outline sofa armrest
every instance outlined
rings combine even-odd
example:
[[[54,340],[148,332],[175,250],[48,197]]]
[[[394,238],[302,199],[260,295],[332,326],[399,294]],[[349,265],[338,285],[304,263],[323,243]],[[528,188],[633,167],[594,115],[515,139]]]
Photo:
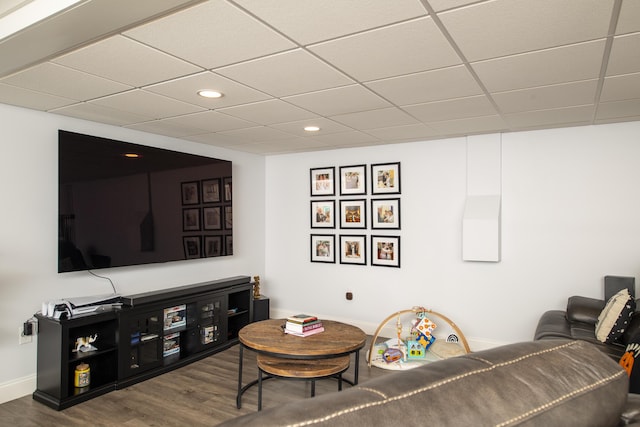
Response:
[[[602,300],[580,296],[571,296],[568,300],[566,315],[569,322],[580,322],[594,325],[597,323],[598,317],[604,308],[606,303]]]
[[[621,415],[621,421],[620,426],[635,425],[640,425],[640,395],[630,393]]]

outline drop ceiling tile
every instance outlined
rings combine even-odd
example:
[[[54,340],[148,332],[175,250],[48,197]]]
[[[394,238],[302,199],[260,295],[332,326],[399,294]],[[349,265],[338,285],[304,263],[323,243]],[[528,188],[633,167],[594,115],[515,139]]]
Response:
[[[352,112],[382,108],[390,106],[388,102],[373,93],[360,85],[352,85],[343,87],[287,97],[284,100],[307,110],[323,116],[328,116],[348,113]]]
[[[612,119],[620,119],[627,118],[631,119],[637,116],[640,116],[640,99],[630,99],[630,100],[607,102],[601,102],[598,107],[596,119],[600,121]]]
[[[490,132],[495,133],[509,129],[507,123],[498,115],[492,116],[469,118],[445,121],[430,122],[428,125],[441,135],[449,137]]]
[[[203,130],[203,132],[192,132],[192,134],[208,132],[220,132],[230,130],[255,127],[254,123],[249,122],[233,117],[213,111],[202,112],[165,119],[163,121],[167,123],[170,123],[189,128],[191,127]]]
[[[437,12],[456,8],[477,2],[479,0],[428,0],[428,2],[433,8]]]
[[[2,103],[39,110],[45,111],[60,107],[77,103],[78,101],[31,90],[0,83],[0,103]]]
[[[391,2],[387,0],[325,0],[321,2],[302,2],[298,0],[237,0],[236,3],[248,9],[257,16],[295,40],[304,45],[343,36],[349,34],[425,15],[426,11],[419,1],[411,0],[395,0]]]
[[[130,86],[78,71],[52,63],[44,63],[0,80],[0,82],[32,90],[46,93],[66,98],[82,101],[128,90]]]
[[[353,84],[352,80],[307,52],[300,49],[292,51],[278,54],[222,68],[216,69],[215,72],[247,85],[276,97],[280,97]]]
[[[234,148],[232,147],[239,144],[236,139],[232,137],[218,133],[211,132],[209,133],[205,133],[187,136],[182,138],[194,142],[203,143],[217,146]]]
[[[482,94],[482,90],[464,66],[457,66],[448,68],[370,82],[365,85],[395,104],[400,106],[405,105],[422,103],[447,99],[472,96]]]
[[[314,146],[335,147],[349,147],[355,145],[378,141],[375,137],[359,131],[349,131],[347,132],[335,133],[316,136],[308,138]]]
[[[125,126],[126,128],[133,129],[145,132],[179,138],[184,138],[198,131],[199,130],[192,128],[194,127],[183,126],[163,120],[156,120],[145,122]]]
[[[448,120],[482,116],[488,116],[498,114],[494,107],[485,95],[477,96],[419,104],[405,106],[401,107],[410,114],[423,122]]]
[[[220,0],[211,0],[193,7],[128,31],[123,34],[182,59],[208,69],[259,57],[297,47],[293,43],[228,2]]]
[[[484,2],[442,13],[438,15],[445,27],[468,60],[475,61],[580,42],[607,36],[613,1],[589,0],[564,0],[560,2],[556,0],[496,0]]]
[[[579,80],[598,78],[600,71],[605,44],[605,40],[601,39],[597,41],[577,44],[505,57],[471,64],[476,73],[487,89],[491,92],[502,91],[547,85]]]
[[[379,139],[387,141],[403,140],[426,138],[432,138],[439,135],[435,130],[424,124],[414,124],[412,125],[391,127],[368,130],[367,133]]]
[[[130,91],[90,101],[91,103],[115,109],[137,113],[154,119],[158,119],[197,112],[204,110],[203,108],[190,104],[138,89],[135,89]]]
[[[278,99],[263,101],[219,109],[217,111],[249,121],[263,125],[268,125],[306,119],[318,118],[316,115],[300,108]]]
[[[430,17],[426,17],[370,31],[312,46],[309,49],[360,82],[434,69],[460,64],[461,60]]]
[[[631,74],[609,77],[605,78],[600,99],[601,102],[614,101],[619,101],[637,98],[640,98],[640,73]]]
[[[51,60],[55,63],[132,86],[138,87],[202,71],[201,68],[119,35],[112,37]]]
[[[388,108],[338,115],[330,117],[331,119],[346,125],[357,130],[364,130],[403,125],[415,124],[419,122],[401,110],[395,107]]]
[[[165,82],[145,87],[144,90],[162,95],[208,109],[215,109],[224,107],[269,99],[270,97],[265,94],[216,74],[208,71],[202,73]],[[197,92],[203,89],[211,89],[223,93],[223,97],[215,99],[199,96]]]
[[[616,34],[621,34],[640,31],[640,4],[637,0],[633,1],[626,0],[622,2],[620,14],[616,29]]]
[[[514,113],[535,110],[540,110],[574,106],[592,104],[594,103],[598,80],[589,80],[586,81],[555,85],[492,94],[494,100],[503,113]]]
[[[289,134],[273,128],[264,126],[255,127],[219,132],[221,134],[232,137],[244,142],[259,142],[281,140],[296,138],[295,135]]]
[[[313,134],[304,130],[305,126],[316,126],[320,128],[320,133],[324,135],[325,134],[350,131],[350,128],[327,118],[314,118],[297,121],[271,125],[270,127],[301,137],[309,137]]]
[[[640,72],[640,33],[615,37],[613,41],[606,73],[607,76],[637,72]]]
[[[595,105],[584,105],[582,106],[522,112],[518,113],[506,114],[505,119],[510,124],[512,129],[528,129],[562,125],[565,126],[574,126],[587,124],[592,120],[595,108]]]
[[[56,109],[51,111],[53,113],[106,124],[121,126],[151,120],[151,117],[142,116],[142,115],[94,104],[84,102],[73,105]]]

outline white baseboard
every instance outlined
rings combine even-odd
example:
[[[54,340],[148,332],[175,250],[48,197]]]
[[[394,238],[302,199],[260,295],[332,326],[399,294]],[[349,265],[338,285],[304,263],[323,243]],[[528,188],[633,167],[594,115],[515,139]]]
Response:
[[[34,374],[8,381],[0,384],[0,404],[28,395],[32,394],[36,388],[36,374]]]

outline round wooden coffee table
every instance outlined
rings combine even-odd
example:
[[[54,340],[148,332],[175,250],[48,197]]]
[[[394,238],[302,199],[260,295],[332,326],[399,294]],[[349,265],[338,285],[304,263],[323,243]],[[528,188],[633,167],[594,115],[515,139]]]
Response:
[[[284,359],[296,359],[300,360],[319,359],[327,359],[355,353],[354,377],[353,381],[342,379],[352,385],[358,384],[359,350],[366,344],[366,334],[360,329],[354,326],[332,320],[322,320],[325,331],[306,337],[300,337],[284,333],[285,319],[271,319],[249,324],[241,329],[238,335],[240,343],[237,407],[241,409],[241,396],[250,387],[258,383],[258,379],[242,386],[243,352],[244,347],[262,354]]]

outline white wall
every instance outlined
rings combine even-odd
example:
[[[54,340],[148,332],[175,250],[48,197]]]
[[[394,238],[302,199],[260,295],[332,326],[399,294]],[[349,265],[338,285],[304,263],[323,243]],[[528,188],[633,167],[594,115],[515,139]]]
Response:
[[[268,157],[266,169],[266,269],[264,293],[271,297],[272,315],[286,315],[301,311],[315,313],[326,318],[351,321],[372,332],[381,320],[396,311],[420,305],[445,314],[457,323],[475,350],[498,344],[532,339],[538,317],[546,310],[565,308],[567,297],[575,294],[603,298],[603,275],[639,276],[640,270],[640,166],[639,122],[619,124],[502,134],[502,260],[498,263],[462,262],[461,257],[461,225],[466,192],[466,138],[406,144]],[[401,268],[311,263],[309,235],[328,231],[310,228],[309,168],[340,166],[401,161]],[[347,301],[344,294],[352,291],[355,299]],[[329,230],[337,235],[355,230]]]
[[[264,222],[260,213],[264,204],[264,157],[179,140],[0,104],[0,125],[2,141],[0,147],[0,198],[2,205],[0,212],[0,310],[2,317],[0,324],[0,352],[3,362],[0,366],[0,403],[35,391],[36,353],[37,338],[33,343],[18,346],[18,327],[40,309],[42,301],[65,297],[105,294],[112,291],[108,282],[93,277],[85,272],[57,274],[57,131],[61,129],[225,159],[233,161],[234,197],[234,256],[137,267],[114,268],[99,271],[111,278],[120,293],[129,294],[239,275],[264,275]]]

